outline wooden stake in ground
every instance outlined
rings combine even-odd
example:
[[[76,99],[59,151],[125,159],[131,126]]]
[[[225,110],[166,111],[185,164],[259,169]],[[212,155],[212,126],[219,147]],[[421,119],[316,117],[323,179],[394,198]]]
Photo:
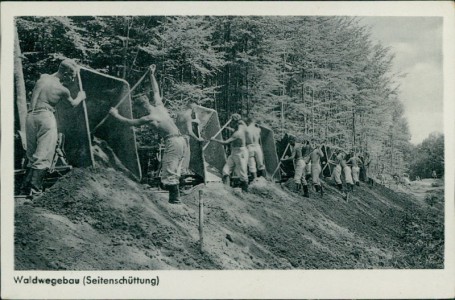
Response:
[[[204,207],[203,198],[203,190],[199,190],[199,239],[200,245],[199,243],[200,249],[200,251],[203,252],[203,224],[204,220],[203,213],[203,205]]]

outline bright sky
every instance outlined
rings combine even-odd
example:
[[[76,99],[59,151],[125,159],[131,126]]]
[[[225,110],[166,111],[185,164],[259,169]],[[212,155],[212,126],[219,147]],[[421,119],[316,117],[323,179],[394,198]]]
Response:
[[[401,79],[401,90],[400,99],[403,103],[405,108],[405,115],[408,121],[410,131],[412,135],[411,142],[417,145],[432,132],[443,132],[443,92],[442,47],[442,18],[434,17],[362,17],[362,23],[371,26],[372,38],[379,41],[386,46],[391,47],[391,51],[395,53],[394,66],[396,71],[408,74],[405,78]]]

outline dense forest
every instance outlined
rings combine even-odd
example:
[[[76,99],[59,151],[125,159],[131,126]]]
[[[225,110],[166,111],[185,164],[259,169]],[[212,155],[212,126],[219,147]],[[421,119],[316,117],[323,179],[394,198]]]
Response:
[[[402,104],[399,100],[399,80],[402,74],[392,73],[393,54],[390,49],[372,41],[368,28],[360,25],[359,19],[348,17],[254,17],[224,16],[220,17],[202,16],[117,16],[101,17],[86,16],[82,17],[21,17],[16,20],[28,101],[39,74],[56,72],[60,60],[67,57],[72,58],[82,65],[125,79],[132,85],[142,76],[150,64],[157,64],[157,75],[165,103],[174,112],[190,99],[218,111],[221,123],[227,122],[231,113],[252,114],[274,130],[277,139],[288,133],[300,136],[306,134],[319,141],[349,149],[371,152],[376,172],[398,173],[407,172],[412,165],[418,168],[414,153],[419,150],[410,144],[410,135]]]

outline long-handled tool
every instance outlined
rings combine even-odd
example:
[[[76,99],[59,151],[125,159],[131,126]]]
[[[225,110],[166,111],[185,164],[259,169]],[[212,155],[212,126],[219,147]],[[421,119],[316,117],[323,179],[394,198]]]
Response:
[[[123,102],[125,100],[126,100],[145,78],[148,73],[149,73],[150,69],[147,69],[147,70],[144,74],[139,80],[130,90],[114,107],[114,108],[118,108]],[[110,115],[110,113],[107,113],[105,117],[98,123],[91,132],[92,135],[107,119]]]
[[[203,171],[204,183],[206,186],[207,182],[207,172],[206,167],[207,169],[207,164],[205,158],[204,151],[204,147],[202,147],[201,151],[203,167]],[[201,131],[200,124],[198,124],[196,125],[197,129],[198,137],[201,138]],[[196,119],[199,119],[196,113],[195,115]]]
[[[82,101],[83,113],[84,113],[85,125],[88,131],[90,130],[90,128],[87,110],[86,101]],[[80,91],[84,91],[83,88],[80,71],[80,68],[77,73],[78,84],[79,86]],[[94,156],[93,151],[89,151],[92,164],[94,164]],[[90,139],[89,137],[88,142],[91,150],[91,138]]]
[[[282,158],[283,160],[285,156],[288,149],[290,145],[289,142],[286,147],[284,152],[283,153],[282,157],[281,157],[277,167],[273,173],[272,174],[271,178],[273,179],[274,176],[281,166],[282,160]]]
[[[203,150],[205,150],[208,146],[211,141],[211,139],[216,137],[219,134],[229,125],[232,120],[233,119],[229,119],[227,123],[224,125],[223,126],[220,130],[209,139],[207,144],[203,146]]]

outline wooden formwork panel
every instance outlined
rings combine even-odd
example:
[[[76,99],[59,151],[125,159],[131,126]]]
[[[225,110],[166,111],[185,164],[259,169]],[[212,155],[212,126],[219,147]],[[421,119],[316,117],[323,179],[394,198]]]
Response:
[[[129,84],[124,80],[110,76],[82,67],[80,72],[82,87],[86,94],[87,98],[80,106],[73,108],[65,101],[60,101],[57,111],[57,119],[59,131],[65,134],[66,138],[65,150],[70,164],[77,167],[85,167],[94,164],[91,146],[91,130],[96,127],[109,112],[110,108],[115,106],[121,99],[126,98],[118,107],[119,113],[126,118],[132,118],[131,98]],[[141,176],[141,171],[138,158],[137,148],[135,134],[132,127],[126,126],[110,116],[103,125],[99,127],[92,135],[107,142],[124,166],[140,181]],[[72,96],[75,97],[80,89],[76,81],[70,88]]]
[[[266,169],[268,179],[272,179],[271,177],[279,164],[279,159],[277,155],[277,151],[274,136],[274,134],[272,130],[268,128],[263,126],[259,126],[261,129],[261,144],[264,155],[264,162]],[[281,180],[281,172],[276,171],[274,175],[273,179],[278,181]]]

